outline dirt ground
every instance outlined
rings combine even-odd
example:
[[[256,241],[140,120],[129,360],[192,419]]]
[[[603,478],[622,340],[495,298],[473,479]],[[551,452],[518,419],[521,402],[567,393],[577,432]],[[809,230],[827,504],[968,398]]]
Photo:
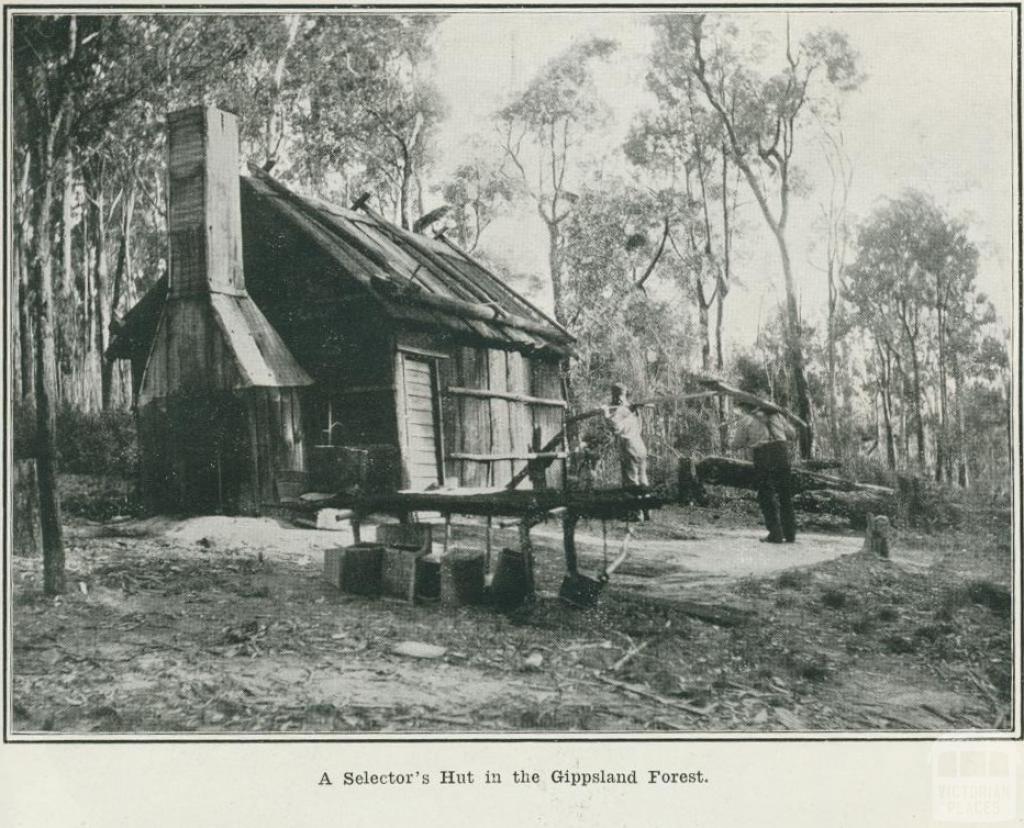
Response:
[[[70,519],[66,528],[68,592],[57,600],[42,596],[39,558],[13,558],[13,705],[15,733],[135,734],[558,731],[938,731],[1010,729],[1012,672],[1009,526],[919,535],[900,532],[891,562],[863,555],[859,535],[804,526],[795,545],[762,545],[753,502],[737,500],[716,508],[666,508],[637,530],[627,559],[594,609],[582,611],[560,604],[557,594],[564,570],[557,523],[535,528],[538,594],[535,604],[504,614],[487,607],[446,608],[343,595],[322,580],[323,549],[349,543],[347,533],[303,529],[271,518]],[[601,525],[580,524],[581,569],[596,573],[602,565]],[[409,641],[437,645],[444,653],[431,659],[397,654],[396,645]],[[456,546],[482,548],[482,527],[458,524],[453,532]],[[624,527],[608,527],[613,555]],[[516,533],[509,528],[497,541],[513,545]]]

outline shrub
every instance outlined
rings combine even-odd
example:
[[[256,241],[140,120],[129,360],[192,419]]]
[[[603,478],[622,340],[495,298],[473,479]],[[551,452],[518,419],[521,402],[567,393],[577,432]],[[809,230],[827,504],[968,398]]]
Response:
[[[107,475],[72,474],[60,475],[61,506],[65,515],[71,515],[97,521],[105,521],[117,516],[139,516],[144,514],[143,504],[138,500],[134,483],[122,477]]]
[[[64,406],[58,411],[57,424],[57,447],[60,470],[72,473],[132,477],[136,473],[138,461],[138,446],[134,418],[130,412],[122,411],[83,412],[70,406]]]
[[[882,459],[875,457],[868,457],[857,455],[844,460],[842,468],[842,476],[848,479],[862,483],[885,486],[892,488],[896,488],[896,472],[888,468]]]
[[[946,596],[941,609],[945,611],[945,615],[949,616],[959,608],[972,604],[986,607],[998,615],[1009,616],[1012,610],[1012,599],[1009,590],[985,580],[971,580],[965,585],[951,590]]]
[[[848,596],[843,591],[836,589],[828,589],[823,592],[821,599],[824,606],[830,609],[841,609],[846,607]]]

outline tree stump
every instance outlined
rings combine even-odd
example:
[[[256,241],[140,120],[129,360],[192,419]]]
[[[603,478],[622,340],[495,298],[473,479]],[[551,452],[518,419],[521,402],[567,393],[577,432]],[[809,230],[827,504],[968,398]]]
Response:
[[[873,554],[878,557],[886,559],[890,558],[890,541],[892,530],[892,526],[888,517],[884,515],[876,516],[868,513],[867,518],[867,526],[863,551]]]

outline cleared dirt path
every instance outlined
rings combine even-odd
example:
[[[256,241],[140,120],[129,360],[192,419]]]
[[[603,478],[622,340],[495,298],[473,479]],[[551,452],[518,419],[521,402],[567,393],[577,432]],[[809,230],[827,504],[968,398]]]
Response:
[[[858,537],[810,533],[802,533],[794,544],[779,545],[760,543],[764,530],[723,528],[717,529],[696,528],[683,533],[684,537],[668,540],[644,538],[642,526],[629,543],[629,555],[614,577],[617,585],[650,589],[660,595],[669,595],[682,589],[750,577],[764,577],[795,567],[811,566],[859,551],[863,541]],[[578,530],[577,539],[585,564],[600,567],[603,557],[601,536]],[[608,552],[613,559],[621,547],[622,527],[616,527],[617,531],[609,531]],[[562,535],[547,527],[540,527],[532,534],[558,544]]]

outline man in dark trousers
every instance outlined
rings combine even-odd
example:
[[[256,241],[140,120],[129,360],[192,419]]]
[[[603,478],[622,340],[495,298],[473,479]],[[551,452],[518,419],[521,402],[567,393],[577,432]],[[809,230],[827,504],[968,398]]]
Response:
[[[745,402],[735,404],[745,415],[737,427],[733,443],[734,448],[750,450],[756,478],[758,500],[768,532],[762,542],[773,543],[794,542],[796,535],[796,520],[792,500],[791,470],[789,452],[789,441],[795,438],[795,431],[783,415]]]

